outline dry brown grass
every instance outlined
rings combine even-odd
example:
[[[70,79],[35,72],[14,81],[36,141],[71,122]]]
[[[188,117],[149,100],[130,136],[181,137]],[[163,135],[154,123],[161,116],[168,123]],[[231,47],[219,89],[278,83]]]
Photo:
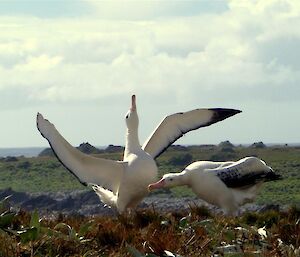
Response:
[[[39,221],[36,213],[19,212],[12,218],[10,223],[2,226],[0,230],[0,256],[166,256],[166,250],[175,254],[182,256],[227,256],[299,256],[300,212],[298,208],[292,208],[286,212],[247,213],[240,217],[235,218],[218,215],[212,215],[206,208],[193,206],[188,213],[177,213],[160,214],[152,210],[141,210],[130,216],[106,217],[87,217],[59,215],[56,219],[45,219]],[[266,232],[266,237],[257,231],[259,227]],[[3,211],[1,217],[6,215]]]

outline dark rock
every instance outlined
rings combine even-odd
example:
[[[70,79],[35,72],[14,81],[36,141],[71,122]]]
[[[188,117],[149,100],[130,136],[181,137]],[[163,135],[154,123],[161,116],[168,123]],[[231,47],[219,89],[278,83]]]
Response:
[[[112,145],[110,144],[105,150],[105,152],[112,153],[119,152],[123,152],[125,148],[122,146],[118,146]]]
[[[8,157],[4,158],[4,162],[17,162],[18,160],[18,158],[13,156],[6,156]]]
[[[220,143],[219,143],[218,147],[223,148],[233,148],[234,146],[231,142],[227,140],[228,141],[224,141]]]
[[[103,151],[93,146],[87,142],[85,143],[81,143],[77,148],[77,149],[86,154],[98,154],[103,152]],[[47,148],[40,152],[39,157],[47,156],[51,157],[55,156],[53,150],[51,148]]]
[[[29,199],[31,197],[26,193],[22,192],[18,192],[14,191],[10,188],[6,188],[8,189],[1,190],[0,193],[0,200],[4,199],[5,197],[10,196],[9,199],[10,202],[14,204],[17,204],[25,201]]]
[[[55,156],[53,150],[51,148],[47,148],[43,150],[39,153],[39,155],[37,156],[42,157],[49,156],[50,157],[54,157]]]
[[[228,161],[233,159],[236,158],[236,153],[234,149],[234,145],[227,140],[228,141],[224,141],[219,144],[216,150],[217,150],[214,154],[213,153],[209,159],[209,160],[214,161]]]
[[[31,163],[28,161],[24,161],[20,163],[17,165],[18,168],[27,170],[28,169],[31,167]]]
[[[97,195],[94,191],[86,191],[88,192],[84,192],[78,195],[77,199],[78,201],[82,201],[85,205],[89,205],[98,204],[100,203],[99,197]]]
[[[250,147],[255,148],[266,148],[266,145],[262,142],[257,142],[253,143]]]
[[[278,211],[280,210],[280,206],[277,204],[268,204],[266,205],[259,209],[261,210],[258,210],[261,212],[272,211],[270,210],[274,211]]]
[[[53,199],[47,195],[38,195],[40,196],[32,197],[21,204],[21,207],[26,209],[29,210],[39,209],[41,208],[48,209],[52,209],[55,204],[56,204],[56,200]]]
[[[72,211],[72,210],[76,209],[78,210],[79,205],[80,207],[80,203],[76,203],[74,198],[70,196],[67,197],[67,198],[57,202],[54,207],[55,210],[60,210],[58,211],[67,210]]]
[[[93,146],[87,142],[85,143],[83,143],[78,146],[80,147],[77,147],[77,149],[86,154],[98,154],[102,152],[102,151]]]
[[[4,190],[0,191],[0,200],[11,194],[13,196],[7,201],[13,205],[16,204],[29,211],[36,209],[42,214],[48,216],[54,216],[62,213],[65,215],[82,215],[86,216],[95,215],[107,215],[111,216],[117,214],[116,210],[105,206],[100,201],[97,195],[92,190],[88,191],[61,192],[43,193],[28,193],[16,192],[9,188]],[[168,194],[158,196],[154,194],[147,197],[138,205],[138,209],[150,208],[160,212],[190,212],[191,206],[204,206],[214,213],[222,213],[221,209],[207,203],[196,197],[182,197],[180,198],[172,197]],[[249,211],[259,211],[261,212],[271,210],[277,211],[288,207],[284,207],[273,204],[262,206],[254,204],[248,204],[241,207],[239,211],[240,214]]]
[[[235,152],[234,147],[234,145],[228,141],[223,141],[225,142],[221,142],[218,146],[218,151],[220,152],[233,153]]]
[[[199,150],[197,149],[206,150],[211,150],[216,149],[216,146],[212,144],[204,144],[202,145],[193,145],[187,146],[187,148],[189,151],[194,150]]]
[[[170,151],[171,150],[180,151],[187,151],[187,147],[180,145],[173,145],[169,146]]]

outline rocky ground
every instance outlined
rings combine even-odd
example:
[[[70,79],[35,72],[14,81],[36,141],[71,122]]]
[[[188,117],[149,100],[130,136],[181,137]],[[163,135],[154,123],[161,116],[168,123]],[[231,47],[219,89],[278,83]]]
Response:
[[[34,193],[16,192],[10,189],[0,190],[0,200],[9,196],[9,203],[15,208],[21,208],[30,211],[36,209],[44,215],[49,216],[60,213],[67,214],[90,216],[95,215],[117,215],[114,210],[104,206],[99,200],[98,196],[92,191],[59,192],[53,193]],[[138,208],[154,208],[156,211],[165,213],[172,211],[189,211],[190,206],[197,205],[199,206],[203,205],[215,213],[220,212],[221,210],[195,197],[190,197],[176,198],[169,195],[159,196],[154,195],[145,198]],[[250,211],[263,211],[271,209],[278,210],[285,207],[279,207],[279,205],[264,205],[246,204],[240,210],[241,212]]]

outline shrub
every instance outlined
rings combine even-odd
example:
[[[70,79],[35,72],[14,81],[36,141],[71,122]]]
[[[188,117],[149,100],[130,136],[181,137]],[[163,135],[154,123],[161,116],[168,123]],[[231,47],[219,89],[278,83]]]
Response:
[[[185,166],[191,163],[192,161],[192,157],[193,159],[192,155],[187,153],[187,154],[178,155],[171,157],[167,163],[170,165],[179,166]]]
[[[236,154],[233,152],[224,152],[220,151],[216,153],[211,155],[211,157],[209,159],[212,161],[228,161],[232,160],[236,158]]]
[[[22,169],[29,169],[31,167],[31,163],[29,161],[25,161],[20,163],[16,166],[19,168]]]

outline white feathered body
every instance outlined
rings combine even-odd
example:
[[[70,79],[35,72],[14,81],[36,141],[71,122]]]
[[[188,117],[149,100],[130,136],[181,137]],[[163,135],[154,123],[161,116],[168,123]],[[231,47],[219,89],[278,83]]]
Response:
[[[234,196],[232,189],[227,187],[215,174],[207,169],[213,169],[217,168],[221,165],[225,165],[223,163],[203,161],[198,161],[188,166],[183,172],[186,172],[188,176],[188,184],[187,184],[198,197],[211,204],[218,206],[222,208],[227,212],[234,212],[237,207],[233,200]]]
[[[207,202],[218,206],[224,209],[228,213],[234,213],[239,206],[249,201],[253,201],[262,185],[265,176],[260,176],[263,174],[273,173],[272,169],[259,159],[254,157],[247,157],[235,162],[219,162],[201,161],[195,162],[188,166],[186,168],[183,172],[189,173],[189,185],[192,189],[194,193]],[[256,180],[251,179],[251,175],[256,176]],[[248,184],[242,180],[244,179],[248,179]],[[235,185],[235,187],[231,187],[230,185]],[[237,186],[239,182],[241,186]]]
[[[165,174],[161,180],[149,186],[151,188],[172,187],[182,185],[186,185],[190,187],[197,196],[207,202],[220,207],[228,214],[235,214],[239,206],[249,201],[253,201],[255,198],[264,181],[267,181],[279,179],[280,176],[274,173],[272,169],[261,160],[255,157],[247,157],[235,162],[231,161],[227,162],[198,161],[191,164],[185,168],[182,172]]]
[[[137,153],[139,154],[133,153],[129,154],[125,160],[128,164],[125,168],[124,175],[121,181],[119,189],[118,194],[117,208],[120,210],[128,208],[133,208],[149,193],[147,189],[150,180],[152,184],[157,180],[157,167],[155,162],[151,156],[147,153],[141,150]]]

